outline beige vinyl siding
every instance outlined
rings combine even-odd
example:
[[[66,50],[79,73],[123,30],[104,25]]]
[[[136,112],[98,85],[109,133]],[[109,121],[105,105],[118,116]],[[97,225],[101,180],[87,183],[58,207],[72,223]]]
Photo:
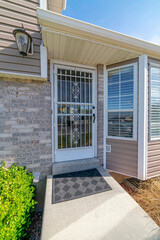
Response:
[[[107,65],[106,68],[107,69],[119,67],[125,65],[134,63],[138,63],[138,58],[134,58],[132,59],[120,62],[115,64]]]
[[[41,35],[39,31],[39,26],[37,22],[36,11],[36,7],[39,5],[38,0],[33,0],[29,1],[23,0],[2,0],[0,3],[0,71],[7,72],[13,72],[18,74],[41,75],[40,62],[40,53]],[[17,28],[21,28],[22,24],[28,33],[32,36],[34,45],[34,53],[32,56],[22,57],[19,53],[13,34],[13,30]]]
[[[63,0],[48,0],[48,10],[55,12],[60,13],[62,12],[63,2]]]
[[[148,178],[156,176],[156,175],[160,175],[160,141],[149,141],[148,144],[148,155],[147,172],[147,176]]]
[[[106,153],[106,165],[107,169],[124,174],[131,176],[137,177],[138,161],[138,141],[126,140],[116,139],[106,138],[106,143],[111,146],[111,153]],[[115,64],[110,65],[106,67],[107,69],[121,66],[134,63],[138,63],[138,59],[139,58],[135,58],[133,59]],[[137,137],[138,135],[138,106],[139,102],[138,100],[139,92],[138,88],[139,82],[138,74],[139,70],[138,64],[137,65]]]
[[[137,177],[138,156],[138,143],[134,141],[124,140],[111,139],[107,138],[107,144],[110,145],[111,145],[111,153],[106,153],[106,163],[107,169],[121,173],[131,176]]]
[[[148,153],[147,170],[147,178],[150,178],[155,176],[160,175],[160,141],[154,141],[156,140],[151,141],[149,137],[150,128],[149,121],[149,103],[150,98],[149,91],[149,87],[148,89],[148,122]],[[149,64],[150,62],[158,64],[160,64],[160,60],[151,58],[149,58],[148,60]],[[148,74],[149,76],[149,71]],[[147,85],[149,86],[149,84]],[[149,80],[149,77],[148,78]]]

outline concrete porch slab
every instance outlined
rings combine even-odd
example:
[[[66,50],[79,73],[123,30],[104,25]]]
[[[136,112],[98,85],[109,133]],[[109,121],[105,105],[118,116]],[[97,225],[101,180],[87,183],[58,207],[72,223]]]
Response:
[[[145,212],[113,178],[108,173],[104,168],[98,167],[97,169],[106,180],[113,190],[105,192],[81,198],[56,204],[51,204],[52,192],[52,175],[47,180],[44,214],[43,217],[42,236],[42,240],[114,240],[160,240],[160,232],[159,228],[156,224]]]

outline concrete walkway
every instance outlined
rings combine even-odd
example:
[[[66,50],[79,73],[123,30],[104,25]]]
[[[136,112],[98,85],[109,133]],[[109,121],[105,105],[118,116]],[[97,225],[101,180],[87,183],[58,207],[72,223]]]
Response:
[[[47,179],[47,183],[43,221],[42,234],[42,240],[145,240],[160,240],[160,232],[159,228],[155,223],[143,210],[129,195],[101,166],[98,170],[104,177],[113,190],[65,202],[56,204],[51,204],[52,192],[52,179],[51,177]]]

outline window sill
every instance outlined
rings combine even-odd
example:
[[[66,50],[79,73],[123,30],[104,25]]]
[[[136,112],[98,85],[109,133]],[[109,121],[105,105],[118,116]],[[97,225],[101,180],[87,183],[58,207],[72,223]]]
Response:
[[[137,139],[133,138],[129,138],[119,137],[117,137],[108,136],[105,138],[114,140],[118,140],[122,141],[120,140],[124,141],[122,140],[127,141],[133,141],[137,142]]]
[[[160,138],[157,138],[153,139],[149,139],[149,142],[153,142],[160,141]]]
[[[21,79],[19,80],[25,80],[36,81],[47,82],[47,78],[42,77],[39,75],[32,75],[20,73],[8,72],[6,72],[0,71],[0,78],[4,78],[11,79],[14,81],[15,79],[17,80]]]

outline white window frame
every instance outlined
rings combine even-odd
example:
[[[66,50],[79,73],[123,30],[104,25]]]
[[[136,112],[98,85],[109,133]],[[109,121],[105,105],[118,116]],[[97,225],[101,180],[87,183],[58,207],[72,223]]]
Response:
[[[121,66],[110,68],[106,70],[106,80],[107,78],[106,85],[106,107],[105,111],[107,112],[106,114],[107,120],[107,138],[112,139],[126,140],[131,141],[137,141],[137,63],[133,63],[131,64],[121,65]],[[134,80],[133,78],[134,84],[134,106],[132,110],[131,108],[131,111],[133,111],[133,137],[131,138],[123,137],[113,136],[109,136],[108,133],[108,112],[109,112],[108,107],[108,72],[113,70],[120,69],[127,67],[130,67],[128,66],[133,66],[134,72]],[[125,112],[130,110],[130,109],[126,109]],[[115,110],[111,111],[113,112]],[[115,111],[116,113],[117,111],[117,110]],[[120,112],[122,111],[120,110],[119,110]]]
[[[158,141],[160,140],[160,136],[159,138],[156,138],[152,139],[151,134],[151,69],[152,67],[156,67],[160,68],[160,64],[151,62],[149,64],[149,141]]]

